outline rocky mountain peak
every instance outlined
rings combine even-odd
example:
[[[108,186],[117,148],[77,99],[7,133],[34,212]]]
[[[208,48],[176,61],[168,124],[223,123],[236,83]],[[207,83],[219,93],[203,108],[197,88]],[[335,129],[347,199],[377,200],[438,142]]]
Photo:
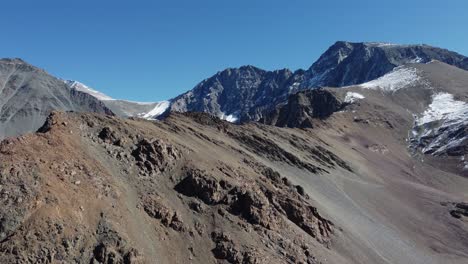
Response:
[[[467,58],[455,52],[423,44],[411,45],[404,45],[380,42],[353,42],[339,41],[334,44],[306,71],[305,76],[306,81],[301,85],[304,88],[309,88],[326,86],[337,87],[345,86],[363,83],[378,78],[389,72],[394,68],[409,63],[426,63],[434,60],[438,60],[463,69],[468,69]]]
[[[11,63],[22,64],[26,64],[26,63],[23,59],[19,58],[2,58],[1,60],[0,58],[0,63]]]
[[[288,84],[293,74],[290,70],[285,69],[274,71],[268,71],[249,65],[236,68],[229,68],[216,74],[200,83],[188,92],[179,96],[172,100],[171,110],[182,112],[190,111],[207,112],[224,119],[235,122],[246,120],[258,120],[261,112],[259,109],[272,106],[280,98],[285,98],[288,94]]]
[[[13,69],[17,69],[23,71],[35,72],[39,72],[46,73],[46,71],[42,69],[32,65],[20,58],[3,58],[1,59],[0,60],[0,73],[5,72],[12,71]]]

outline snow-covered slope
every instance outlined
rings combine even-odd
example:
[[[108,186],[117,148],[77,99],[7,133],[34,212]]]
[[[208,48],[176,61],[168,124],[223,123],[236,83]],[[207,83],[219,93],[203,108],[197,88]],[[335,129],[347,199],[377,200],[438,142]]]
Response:
[[[361,94],[354,92],[347,92],[345,96],[344,102],[347,103],[353,103],[359,100],[366,98]]]
[[[120,116],[127,117],[138,117],[147,119],[154,120],[166,112],[170,105],[170,101],[152,102],[137,102],[125,100],[115,99],[80,82],[71,80],[66,80],[65,83],[69,88],[77,90],[88,94],[96,98],[101,101],[110,109],[116,114]]]
[[[370,89],[380,89],[386,92],[394,92],[398,90],[403,88],[412,86],[423,83],[424,81],[417,69],[409,66],[401,66],[396,68],[390,72],[379,78],[362,84],[361,83],[360,87]]]
[[[115,100],[103,93],[93,89],[77,81],[69,80],[65,80],[64,82],[71,88],[83,92],[87,93],[93,96],[102,101],[107,100]]]
[[[140,114],[142,118],[151,119],[156,119],[167,111],[170,105],[170,101],[160,101],[162,102],[157,102],[153,109],[152,108],[149,112],[142,114]]]
[[[412,146],[421,148],[421,151],[426,154],[441,155],[445,154],[453,156],[464,155],[464,149],[468,143],[468,103],[454,99],[454,95],[447,93],[438,93],[433,95],[432,103],[429,105],[428,109],[415,119],[415,124],[412,133]]]

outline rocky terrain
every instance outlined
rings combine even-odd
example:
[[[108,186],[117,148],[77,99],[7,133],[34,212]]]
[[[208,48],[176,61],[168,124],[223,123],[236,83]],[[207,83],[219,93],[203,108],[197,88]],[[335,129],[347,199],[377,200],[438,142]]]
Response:
[[[148,121],[119,119],[109,116],[99,116],[87,114],[53,113],[38,133],[3,141],[0,148],[2,206],[0,210],[0,260],[10,263],[222,263],[243,263],[290,262],[317,263],[329,256],[338,259],[342,258],[339,254],[330,250],[333,237],[341,233],[340,229],[318,209],[316,203],[303,189],[256,157],[263,157],[299,168],[311,173],[322,173],[332,168],[348,168],[344,162],[327,150],[318,148],[305,160],[264,139],[248,127],[237,127],[204,114],[179,115],[171,116],[164,123],[153,123]],[[232,141],[228,143],[211,137],[217,133]],[[209,158],[223,153],[223,159]]]
[[[172,100],[146,104],[114,99],[82,84],[58,79],[18,59],[0,60],[0,110],[0,138],[7,137],[0,144],[0,263],[374,263],[468,263],[468,138],[468,71],[465,57],[449,51],[422,45],[403,45],[337,42],[307,71],[266,71],[250,66],[225,70],[202,82],[192,90]]]
[[[164,121],[149,121],[134,118],[126,119],[96,114],[52,113],[37,133],[4,140],[0,145],[0,260],[5,263],[464,263],[468,260],[468,220],[466,208],[468,181],[456,163],[440,163],[437,155],[430,159],[408,147],[409,133],[414,127],[414,115],[424,116],[434,94],[449,92],[458,98],[462,93],[454,83],[437,87],[426,74],[444,69],[444,74],[467,75],[463,70],[441,63],[408,66],[404,69],[416,69],[421,78],[389,91],[384,77],[377,82],[338,89],[325,89],[301,92],[293,96],[264,122],[236,125],[202,113],[172,113]],[[409,104],[415,97],[420,98],[419,104]]]
[[[260,136],[264,133],[275,135],[276,141],[285,136],[282,131],[257,125],[238,127],[205,115],[171,116],[165,123],[155,123],[78,114],[53,114],[38,134],[5,141],[2,145],[2,196],[4,200],[1,250],[4,261],[45,262],[73,262],[122,263],[187,262],[206,263],[226,260],[231,263],[255,263],[264,260],[275,263],[305,261],[316,263],[320,255],[334,254],[332,238],[345,239],[340,227],[319,213],[307,190],[289,179],[262,163],[269,161],[321,178],[333,171],[352,173],[353,168],[334,154],[321,142],[314,147],[298,143],[303,136],[301,131],[290,131],[296,143],[285,143],[295,148],[293,153]],[[32,154],[42,148],[53,148],[55,152],[40,157]],[[208,139],[214,133],[233,141]],[[208,159],[207,155],[218,155],[222,151],[224,160]],[[336,261],[347,262],[340,256],[332,256]],[[64,153],[71,155],[73,159],[62,158]],[[306,157],[295,156],[303,151]],[[210,149],[202,148],[209,143]]]

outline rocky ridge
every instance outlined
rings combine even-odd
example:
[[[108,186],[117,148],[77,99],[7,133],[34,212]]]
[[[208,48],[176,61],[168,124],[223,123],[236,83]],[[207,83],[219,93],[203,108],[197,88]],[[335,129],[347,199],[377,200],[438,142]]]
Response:
[[[119,120],[112,117],[72,114],[52,113],[37,134],[4,141],[1,145],[3,205],[0,213],[3,217],[0,222],[0,254],[3,261],[20,261],[70,263],[153,263],[152,252],[154,243],[167,247],[174,247],[187,253],[166,256],[166,262],[182,262],[179,258],[186,254],[188,260],[199,263],[216,260],[232,263],[263,263],[264,261],[318,263],[314,251],[329,247],[336,228],[332,222],[324,217],[301,187],[293,184],[274,170],[258,162],[246,153],[232,160],[213,162],[205,159],[204,164],[191,159],[195,149],[168,137],[168,133],[191,134],[197,132],[170,120],[156,128],[149,122]],[[134,237],[147,228],[153,229],[152,244],[142,245],[142,240]],[[53,152],[39,156],[31,154],[42,148],[53,148]],[[134,220],[145,226],[134,226],[134,233],[130,233]],[[166,241],[160,241],[155,235],[165,233]],[[16,186],[27,186],[19,193],[13,192]],[[283,153],[270,154],[284,161]],[[194,242],[188,249],[182,247],[187,246],[186,240]],[[231,130],[227,133],[236,135],[242,131]],[[181,115],[168,119],[185,120]],[[230,150],[234,158],[240,150]],[[268,144],[268,142],[256,142],[251,144]],[[65,159],[70,154],[74,159]],[[300,161],[301,167],[307,161]],[[200,116],[204,120],[210,116]],[[36,247],[26,247],[33,243]],[[336,166],[330,159],[329,164]],[[218,145],[222,149],[228,146]],[[237,163],[244,166],[232,166]]]

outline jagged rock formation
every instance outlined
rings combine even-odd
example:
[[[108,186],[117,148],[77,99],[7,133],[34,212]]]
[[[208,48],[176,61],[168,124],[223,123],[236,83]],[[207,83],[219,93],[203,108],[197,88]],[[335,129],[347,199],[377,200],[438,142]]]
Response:
[[[342,109],[345,104],[330,91],[321,89],[316,89],[312,90],[308,90],[296,93],[290,96],[287,103],[277,106],[275,110],[265,116],[260,122],[277,126],[286,127],[313,128],[313,119],[323,119]]]
[[[263,110],[267,109],[286,98],[289,92],[289,88],[294,82],[295,77],[293,73],[287,69],[269,72],[252,66],[246,66],[238,68],[227,69],[216,74],[200,83],[192,90],[173,99],[171,105],[171,111],[184,112],[207,112],[226,120],[234,122],[259,119]]]
[[[467,70],[467,58],[460,54],[443,49],[426,45],[402,45],[386,43],[355,43],[342,41],[338,41],[327,50],[305,73],[305,81],[301,86],[308,87],[319,87],[323,86],[336,87],[346,86],[363,83],[375,79],[384,75],[392,70],[396,67],[410,63],[425,63],[436,60]]]
[[[42,125],[52,110],[91,112],[95,112],[109,114],[113,114],[104,104],[94,97],[88,94],[80,92],[74,89],[69,89],[62,81],[51,76],[44,71],[28,64],[20,59],[2,59],[0,62],[0,139],[9,136],[15,136],[27,132],[34,131]]]

